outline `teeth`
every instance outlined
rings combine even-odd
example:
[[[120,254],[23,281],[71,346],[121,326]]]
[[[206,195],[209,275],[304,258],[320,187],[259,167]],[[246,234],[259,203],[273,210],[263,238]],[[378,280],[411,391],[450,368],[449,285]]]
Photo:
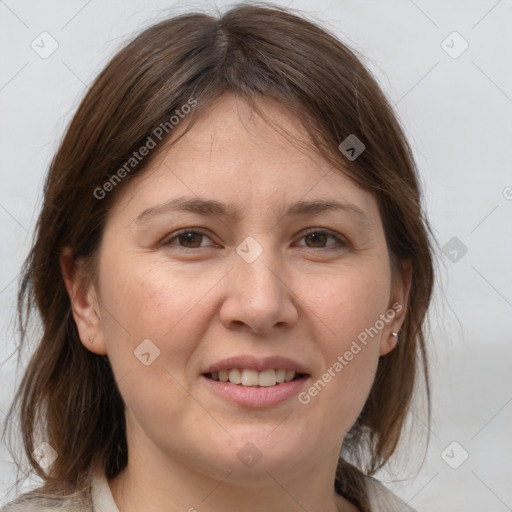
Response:
[[[241,382],[241,374],[239,369],[231,369],[228,376],[230,382],[236,384],[240,384]]]
[[[277,383],[281,383],[285,381],[286,375],[286,370],[282,369],[279,369],[275,371],[276,377],[276,381]]]
[[[244,386],[251,386],[270,387],[280,383],[292,381],[296,374],[294,371],[282,369],[271,369],[260,372],[252,369],[242,369],[234,368],[229,370],[219,370],[221,371],[211,373],[211,379],[223,382],[229,382]]]
[[[244,386],[257,386],[259,382],[258,373],[256,370],[248,369],[243,369],[241,373],[241,384]]]
[[[259,373],[259,378],[258,385],[261,386],[265,387],[274,386],[276,383],[276,374],[275,370],[271,369],[270,370],[266,370]]]

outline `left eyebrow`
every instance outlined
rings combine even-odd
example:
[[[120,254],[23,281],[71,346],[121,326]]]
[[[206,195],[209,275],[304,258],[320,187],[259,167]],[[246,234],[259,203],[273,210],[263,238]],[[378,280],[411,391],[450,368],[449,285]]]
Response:
[[[175,198],[156,206],[148,208],[138,215],[134,221],[137,224],[145,224],[156,216],[167,214],[178,211],[189,212],[205,216],[212,216],[229,217],[237,221],[241,218],[241,210],[232,205],[227,205],[221,202],[214,200],[195,197],[188,197],[184,196]],[[372,224],[366,213],[353,203],[341,202],[329,199],[318,199],[310,201],[299,201],[289,206],[285,211],[284,216],[293,217],[312,215],[316,215],[325,211],[342,211],[352,216],[358,220],[366,227],[371,228]]]

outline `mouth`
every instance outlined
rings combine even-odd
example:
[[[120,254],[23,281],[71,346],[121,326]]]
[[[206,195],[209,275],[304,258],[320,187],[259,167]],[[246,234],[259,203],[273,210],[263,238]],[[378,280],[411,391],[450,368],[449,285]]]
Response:
[[[205,378],[218,382],[230,383],[238,386],[247,387],[253,387],[268,388],[282,385],[291,382],[299,380],[309,376],[308,374],[282,368],[259,371],[249,368],[231,368],[231,369],[209,372],[202,374]]]
[[[286,403],[301,392],[310,379],[311,375],[304,366],[288,358],[277,356],[262,358],[255,357],[251,355],[243,355],[223,360],[204,369],[200,376],[201,380],[215,397],[244,408],[258,408],[263,409]]]

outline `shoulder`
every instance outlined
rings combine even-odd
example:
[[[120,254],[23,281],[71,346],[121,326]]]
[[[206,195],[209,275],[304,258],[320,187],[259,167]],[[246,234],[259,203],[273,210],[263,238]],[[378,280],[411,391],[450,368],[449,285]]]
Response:
[[[3,507],[0,512],[78,512],[92,512],[93,510],[90,500],[82,496],[50,496],[38,493],[37,491],[32,491],[20,496]]]
[[[85,485],[72,494],[60,495],[43,493],[40,488],[23,494],[0,509],[0,512],[113,512],[119,512],[111,494],[106,477],[102,469],[98,466],[92,466]]]
[[[370,477],[366,477],[366,489],[372,512],[396,512],[398,509],[401,512],[417,512],[409,506],[402,500],[388,489],[379,481]]]

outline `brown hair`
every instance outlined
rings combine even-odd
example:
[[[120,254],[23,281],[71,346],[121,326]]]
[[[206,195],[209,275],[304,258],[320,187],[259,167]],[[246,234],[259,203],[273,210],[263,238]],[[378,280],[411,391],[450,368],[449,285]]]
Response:
[[[34,470],[44,481],[43,491],[62,494],[75,491],[83,484],[93,462],[98,461],[111,479],[127,465],[124,406],[107,357],[90,353],[80,342],[58,260],[64,246],[71,246],[73,257],[94,263],[106,218],[120,189],[132,177],[143,172],[159,151],[153,151],[112,187],[104,186],[156,130],[192,98],[198,103],[184,121],[189,128],[205,108],[225,93],[233,94],[250,102],[258,112],[257,98],[275,98],[300,117],[317,151],[337,168],[377,198],[394,269],[401,272],[403,261],[411,262],[412,280],[399,346],[380,359],[375,381],[361,414],[346,437],[336,476],[336,490],[364,510],[369,509],[363,479],[384,465],[396,450],[418,375],[424,374],[429,413],[430,403],[424,326],[434,280],[430,227],[422,211],[420,187],[411,150],[399,124],[379,86],[352,50],[323,28],[286,9],[270,5],[236,5],[218,18],[201,13],[184,14],[159,23],[145,30],[116,54],[90,87],[71,122],[51,164],[44,188],[44,203],[37,223],[34,244],[24,264],[18,299],[18,315],[21,332],[21,350],[35,303],[43,326],[43,334],[25,372],[8,415],[10,422],[17,406],[25,452]],[[32,455],[38,438],[45,440],[60,454],[46,474]],[[337,147],[351,134],[363,142],[366,150],[351,162]],[[99,198],[98,190],[115,189]]]

